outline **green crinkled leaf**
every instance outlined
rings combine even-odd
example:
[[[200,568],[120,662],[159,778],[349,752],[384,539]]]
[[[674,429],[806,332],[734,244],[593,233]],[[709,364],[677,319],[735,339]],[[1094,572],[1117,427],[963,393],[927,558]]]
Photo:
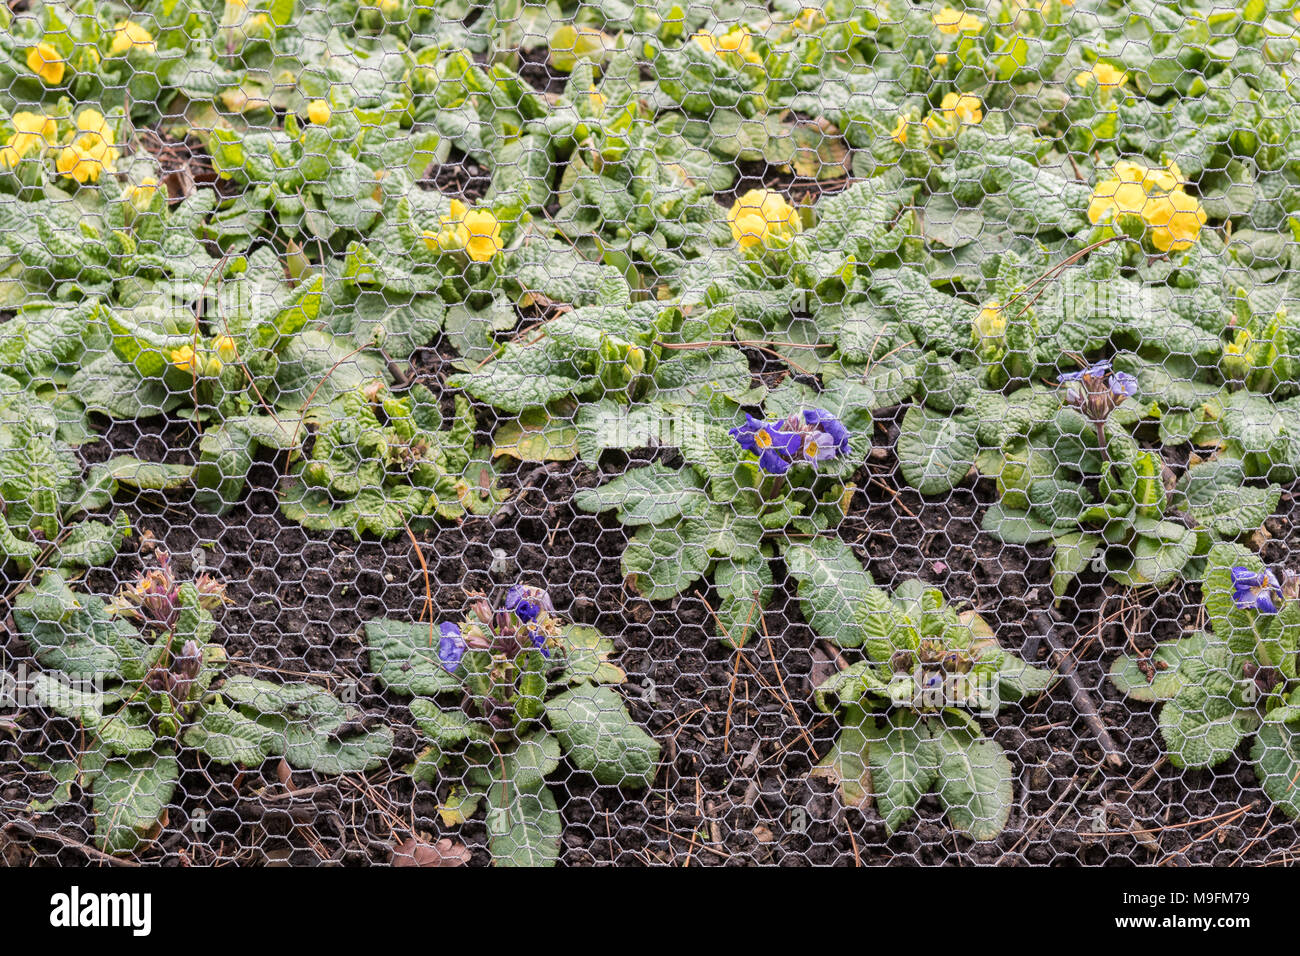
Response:
[[[472,720],[461,709],[445,709],[429,698],[417,698],[409,703],[412,715],[423,733],[443,749],[451,748],[466,741],[487,742],[492,738],[490,732]]]
[[[974,465],[975,454],[977,449],[973,416],[941,414],[915,404],[907,412],[902,423],[897,445],[900,470],[904,479],[922,494],[934,495],[947,493],[964,479]]]
[[[375,727],[362,720],[359,712],[339,701],[323,689],[307,684],[278,684],[238,676],[228,679],[219,692],[243,713],[271,731],[283,735],[285,758],[296,768],[331,774],[364,772],[379,766],[392,750],[394,732],[385,725]]]
[[[929,721],[933,729],[932,745],[938,758],[937,793],[952,826],[976,840],[991,840],[998,836],[1006,826],[1014,800],[1013,793],[1014,772],[1011,763],[997,742],[989,738],[977,736],[964,726],[939,727],[935,721]]]
[[[633,469],[597,488],[579,490],[574,497],[575,506],[585,511],[596,512],[616,508],[621,523],[631,526],[660,524],[680,515],[692,495],[704,496],[703,482],[692,468],[672,468],[655,461],[644,467]]]
[[[940,751],[932,737],[928,722],[921,722],[906,712],[891,714],[891,719],[869,738],[867,753],[871,784],[877,808],[888,833],[892,833],[913,817],[918,800],[940,780],[940,766],[945,754]]]
[[[1255,729],[1257,719],[1253,712],[1239,708],[1223,687],[1212,690],[1201,686],[1190,686],[1183,689],[1161,708],[1159,725],[1171,762],[1178,767],[1206,768],[1215,766],[1228,758],[1247,733]]]
[[[130,530],[129,518],[125,512],[119,511],[110,522],[88,519],[70,526],[65,537],[58,543],[51,564],[67,567],[91,567],[109,563],[117,554]]]
[[[570,759],[581,769],[591,773],[598,783],[635,788],[648,787],[653,780],[660,751],[659,744],[633,721],[619,693],[608,687],[583,684],[559,695],[546,702],[547,719]]]
[[[128,758],[116,757],[107,760],[93,780],[93,802],[97,843],[107,852],[115,853],[132,851],[158,827],[161,815],[171,802],[179,776],[179,767],[175,754],[147,751]]]
[[[439,693],[461,691],[461,681],[444,667],[438,656],[439,637],[437,627],[385,619],[366,621],[365,631],[370,657],[370,670],[376,674],[384,687],[404,696],[435,696]]]
[[[194,470],[192,466],[151,462],[127,455],[115,457],[96,467],[113,479],[124,485],[144,490],[172,490],[183,486],[188,483]]]
[[[1032,518],[1027,512],[1006,507],[998,502],[988,509],[981,523],[982,529],[987,533],[1006,544],[1030,544],[1052,539],[1056,535],[1051,527]]]
[[[877,587],[850,547],[837,539],[817,537],[805,540],[792,540],[785,548],[785,560],[790,573],[798,582],[798,594],[805,619],[816,633],[844,647],[856,647],[866,643],[873,660],[888,655],[893,649],[890,639],[893,626],[893,614],[888,597]]]
[[[1281,496],[1281,486],[1256,487],[1245,484],[1246,476],[1242,463],[1233,459],[1218,459],[1192,466],[1177,485],[1178,504],[1190,512],[1197,522],[1224,537],[1237,537],[1257,531],[1275,511]]]
[[[1055,536],[1052,562],[1053,577],[1052,582],[1053,593],[1059,597],[1065,593],[1070,583],[1082,571],[1089,566],[1103,546],[1101,536],[1088,533],[1076,532]]]
[[[811,772],[813,776],[821,777],[838,787],[845,806],[864,808],[869,804],[872,794],[872,774],[868,765],[870,741],[879,738],[876,723],[862,708],[849,705],[843,708],[840,733],[831,749]]]
[[[489,848],[495,866],[551,867],[558,861],[563,823],[553,795],[548,787],[542,786],[531,792],[507,785],[503,797],[501,784],[497,783],[486,790]]]
[[[1278,708],[1267,717],[1260,728],[1253,745],[1251,755],[1260,784],[1273,803],[1293,819],[1300,818],[1300,747],[1300,735],[1297,731],[1297,725],[1300,721],[1300,708],[1291,705]]]
[[[1215,642],[1224,654],[1217,656],[1211,652],[1212,638],[1205,632],[1199,631],[1186,638],[1161,644],[1152,651],[1147,660],[1154,669],[1150,678],[1142,671],[1135,656],[1131,654],[1118,657],[1112,665],[1109,675],[1112,682],[1121,692],[1134,699],[1144,701],[1171,700],[1185,687],[1197,684],[1203,677],[1209,666],[1225,666],[1227,662],[1227,647],[1220,642]]]
[[[569,624],[556,639],[564,652],[564,681],[570,683],[619,684],[626,681],[627,674],[609,659],[615,652],[613,641],[592,627]]]
[[[771,598],[773,582],[770,560],[761,553],[742,560],[728,559],[719,560],[714,573],[714,582],[720,601],[716,614],[719,633],[732,647],[743,647],[750,635],[760,631],[763,612]]]
[[[46,573],[36,587],[25,590],[15,601],[13,616],[18,633],[31,645],[36,657],[45,667],[77,677],[103,677],[129,680],[143,677],[151,651],[133,626],[121,618],[110,617],[102,599],[73,592],[62,577],[55,573]]]
[[[561,754],[560,741],[544,730],[536,730],[520,739],[515,749],[506,754],[504,758],[505,767],[504,778],[511,788],[524,792],[531,792],[543,787],[546,777],[558,767]]]
[[[183,740],[186,745],[203,751],[210,758],[220,764],[254,767],[274,755],[283,753],[285,742],[282,736],[228,706],[219,699],[203,703],[199,716],[185,731]]]
[[[679,594],[708,570],[711,560],[707,544],[711,529],[705,523],[683,519],[664,525],[642,525],[624,551],[621,565],[624,576],[630,578],[638,592],[650,600],[663,600]]]

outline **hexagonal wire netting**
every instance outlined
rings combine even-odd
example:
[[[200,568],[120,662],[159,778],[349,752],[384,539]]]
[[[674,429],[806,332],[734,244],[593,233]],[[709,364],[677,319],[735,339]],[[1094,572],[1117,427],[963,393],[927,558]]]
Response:
[[[286,864],[1259,864],[1289,861],[1297,839],[1299,578],[1289,568],[1300,452],[1300,328],[1291,317],[1300,221],[1300,9],[1291,0],[945,3],[748,0],[182,0],[123,2],[17,0],[0,9],[0,576],[0,859],[11,864]]]

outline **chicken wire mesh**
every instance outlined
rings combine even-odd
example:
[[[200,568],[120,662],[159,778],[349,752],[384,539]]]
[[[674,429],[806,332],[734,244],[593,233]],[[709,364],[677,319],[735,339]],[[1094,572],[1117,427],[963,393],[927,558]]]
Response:
[[[454,0],[16,3],[0,9],[0,511],[0,858],[12,865],[84,864],[115,855],[149,864],[1258,864],[1290,861],[1300,811],[1293,489],[1300,467],[1300,328],[1291,321],[1300,165],[1296,79],[1300,8],[1277,0],[972,4]]]

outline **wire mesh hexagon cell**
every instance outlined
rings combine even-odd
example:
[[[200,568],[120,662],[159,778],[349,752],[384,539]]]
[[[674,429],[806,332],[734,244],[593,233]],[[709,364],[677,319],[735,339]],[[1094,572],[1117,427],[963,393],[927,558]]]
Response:
[[[1298,839],[1300,584],[1291,517],[1300,465],[1300,326],[1295,325],[1300,158],[1300,8],[1288,0],[946,3],[769,0],[187,0],[122,3],[21,1],[0,9],[0,858],[11,865],[79,865],[113,856],[149,865],[1264,864],[1288,860]]]

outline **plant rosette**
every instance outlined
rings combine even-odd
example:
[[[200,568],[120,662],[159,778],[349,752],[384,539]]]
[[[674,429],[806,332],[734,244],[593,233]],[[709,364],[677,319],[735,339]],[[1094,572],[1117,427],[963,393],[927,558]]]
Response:
[[[1157,645],[1151,651],[1117,658],[1110,671],[1111,682],[1131,699],[1159,703],[1159,727],[1169,758],[1178,767],[1213,768],[1233,756],[1241,744],[1253,737],[1250,753],[1258,780],[1269,798],[1291,818],[1300,817],[1300,798],[1293,785],[1300,768],[1296,755],[1300,731],[1300,682],[1297,678],[1297,653],[1300,648],[1300,577],[1293,571],[1265,567],[1257,555],[1238,544],[1217,544],[1209,553],[1203,591],[1209,629]]]
[[[224,674],[228,662],[224,649],[210,641],[216,626],[212,612],[228,603],[224,586],[205,574],[190,582],[176,579],[168,553],[157,551],[158,564],[108,601],[72,590],[62,576],[52,571],[16,599],[13,616],[16,627],[43,668],[28,687],[36,712],[69,719],[79,727],[77,751],[44,764],[56,783],[52,796],[31,806],[42,813],[74,799],[74,784],[92,796],[96,843],[108,853],[133,852],[157,837],[166,825],[166,810],[177,790],[183,749],[195,749],[214,762],[251,768],[279,755],[295,768],[326,773],[358,773],[373,769],[385,760],[394,743],[391,729],[366,725],[360,713],[323,689],[307,683],[281,684]]]
[[[372,620],[365,625],[371,668],[386,689],[411,698],[411,713],[430,744],[409,769],[416,781],[445,788],[440,814],[450,826],[486,807],[490,850],[496,865],[552,865],[558,860],[561,825],[556,800],[546,781],[564,759],[603,785],[645,788],[654,780],[660,745],[635,723],[616,687],[627,680],[623,671],[610,661],[614,643],[592,628],[568,623],[557,614],[545,589],[515,584],[498,603],[472,594],[467,614],[461,620],[425,625],[386,619]]]
[[[826,408],[798,405],[802,393],[784,389],[769,399],[769,408],[780,409],[779,417],[758,419],[746,413],[742,422],[728,429],[705,418],[682,420],[678,442],[686,463],[680,468],[658,462],[627,472],[598,487],[581,491],[574,497],[577,507],[590,513],[615,509],[619,522],[636,530],[622,558],[622,572],[644,597],[663,601],[685,591],[698,579],[712,573],[719,600],[716,622],[720,638],[739,648],[760,628],[763,613],[773,593],[772,559],[802,538],[839,526],[855,488],[848,480],[863,462],[871,441],[866,428],[853,430]]]
[[[1000,744],[984,733],[978,718],[993,718],[1005,704],[1043,692],[1054,679],[1051,671],[1030,664],[1000,646],[988,624],[975,612],[960,613],[945,602],[942,593],[915,580],[902,583],[892,595],[877,587],[847,545],[830,538],[814,538],[787,555],[804,615],[815,632],[843,648],[861,651],[863,658],[826,680],[814,693],[818,709],[839,714],[841,730],[835,745],[813,772],[838,785],[844,804],[864,808],[874,804],[891,835],[914,816],[917,802],[933,789],[954,828],[976,840],[991,840],[1004,830],[1014,804],[1014,771]]]

